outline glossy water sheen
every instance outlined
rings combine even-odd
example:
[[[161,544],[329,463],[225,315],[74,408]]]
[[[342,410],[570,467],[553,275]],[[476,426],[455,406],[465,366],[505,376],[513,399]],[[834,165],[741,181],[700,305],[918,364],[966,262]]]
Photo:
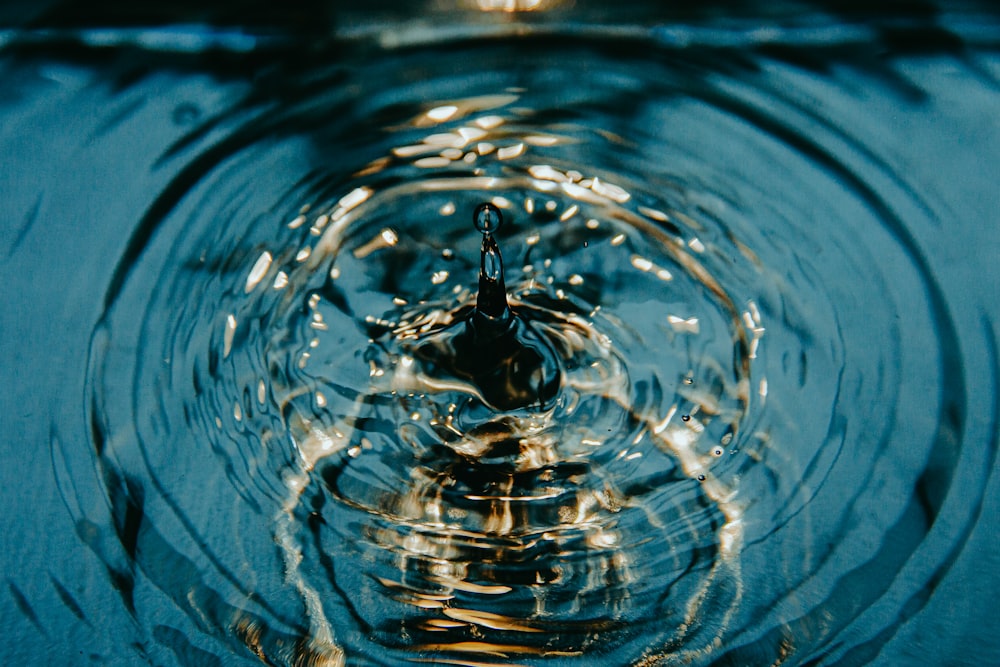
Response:
[[[983,8],[886,16],[810,11],[753,19],[753,11],[668,16],[629,2],[619,11],[546,2],[521,15],[470,7],[333,15],[334,28],[209,31],[186,24],[166,30],[28,29],[8,32],[1,67],[10,94],[0,107],[8,303],[1,317],[8,351],[2,411],[13,419],[5,452],[5,544],[5,615],[14,663],[361,665],[620,665],[989,664],[999,659],[995,620],[972,612],[1000,591],[996,575],[997,309],[998,16]]]

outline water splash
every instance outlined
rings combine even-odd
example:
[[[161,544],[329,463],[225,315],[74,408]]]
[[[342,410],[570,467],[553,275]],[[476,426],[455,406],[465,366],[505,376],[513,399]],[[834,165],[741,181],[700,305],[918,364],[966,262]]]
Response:
[[[739,510],[728,500],[733,491],[717,479],[710,480],[692,445],[711,418],[682,421],[683,434],[632,388],[626,355],[644,356],[638,349],[616,349],[608,335],[622,329],[593,311],[583,311],[535,285],[538,275],[521,285],[509,306],[496,236],[502,220],[498,207],[478,206],[476,224],[483,234],[477,290],[414,305],[399,293],[393,299],[396,309],[371,320],[380,325],[371,342],[370,391],[354,399],[354,408],[320,426],[309,407],[298,447],[308,454],[308,473],[294,477],[286,510],[287,563],[309,600],[330,600],[330,582],[303,572],[303,558],[369,565],[350,575],[353,582],[364,582],[365,624],[387,649],[481,659],[490,655],[579,656],[601,643],[602,651],[625,645],[637,618],[656,619],[650,605],[677,604],[692,613],[710,599],[723,613],[738,597],[735,557]],[[323,520],[313,528],[316,546],[305,550],[292,534],[309,523],[300,506]],[[666,542],[673,543],[671,578],[652,577],[652,567],[663,567],[663,557],[653,555]],[[677,639],[708,643],[693,629],[704,620],[691,618]],[[683,529],[670,518],[675,511],[690,519],[705,512],[705,523]],[[333,626],[343,627],[351,620],[341,613]],[[541,237],[525,246],[537,250]],[[345,270],[323,272],[343,278]],[[371,205],[382,205],[377,190]]]
[[[597,52],[525,38],[539,66],[510,72],[508,46],[477,41],[467,60],[494,74],[471,80],[437,64],[433,53],[380,69],[378,58],[354,71],[318,66],[269,107],[257,99],[201,124],[163,160],[189,161],[144,218],[107,289],[107,309],[92,339],[87,404],[93,450],[108,495],[113,521],[80,521],[80,532],[117,578],[146,578],[196,627],[234,654],[281,664],[402,664],[406,662],[556,664],[805,663],[832,650],[879,608],[912,616],[926,595],[926,577],[912,576],[911,603],[898,606],[883,573],[911,575],[953,484],[966,425],[967,393],[948,303],[910,227],[926,224],[927,205],[854,138],[785,91],[815,89],[839,99],[837,81],[818,80],[759,54],[766,68],[754,75],[730,71],[728,62],[669,51],[669,66]],[[141,625],[154,622],[141,593],[123,601]],[[568,84],[596,71],[605,75],[586,90]],[[945,556],[928,561],[939,577],[951,562]],[[230,138],[217,149],[204,147],[214,132]]]
[[[476,319],[484,324],[480,326],[491,326],[494,321],[498,328],[506,325],[510,315],[507,301],[502,256],[498,245],[493,235],[502,225],[503,220],[501,211],[490,202],[478,205],[473,214],[474,225],[483,235],[479,279],[479,289],[476,301]]]

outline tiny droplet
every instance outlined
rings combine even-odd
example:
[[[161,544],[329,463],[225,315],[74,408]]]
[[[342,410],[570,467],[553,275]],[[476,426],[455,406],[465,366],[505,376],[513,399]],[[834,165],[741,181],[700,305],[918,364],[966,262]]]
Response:
[[[477,230],[484,234],[491,234],[497,231],[503,225],[503,217],[499,208],[492,203],[487,202],[481,204],[475,209],[473,217],[474,223]]]

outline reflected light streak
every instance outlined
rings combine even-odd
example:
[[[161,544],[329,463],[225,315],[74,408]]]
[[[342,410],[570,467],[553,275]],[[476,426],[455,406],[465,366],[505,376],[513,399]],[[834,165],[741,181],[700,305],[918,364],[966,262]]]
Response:
[[[481,11],[486,12],[502,12],[509,13],[535,11],[547,8],[544,6],[553,4],[539,0],[476,0],[476,4]]]

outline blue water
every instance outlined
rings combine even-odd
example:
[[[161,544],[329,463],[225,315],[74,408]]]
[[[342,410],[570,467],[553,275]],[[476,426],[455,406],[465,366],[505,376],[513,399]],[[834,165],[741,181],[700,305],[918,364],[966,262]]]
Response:
[[[1000,208],[1000,15],[985,3],[864,10],[840,2],[764,7],[736,3],[693,10],[583,2],[520,3],[529,12],[486,11],[491,3],[381,3],[367,10],[169,7],[152,11],[98,7],[84,16],[70,4],[0,12],[0,202],[6,300],[0,310],[4,576],[4,664],[131,664],[918,665],[1000,663],[999,625],[987,611],[1000,592],[997,490]],[[476,293],[480,238],[470,214],[484,200],[499,206],[508,298],[560,382],[554,397],[533,404],[489,392],[442,360]]]

